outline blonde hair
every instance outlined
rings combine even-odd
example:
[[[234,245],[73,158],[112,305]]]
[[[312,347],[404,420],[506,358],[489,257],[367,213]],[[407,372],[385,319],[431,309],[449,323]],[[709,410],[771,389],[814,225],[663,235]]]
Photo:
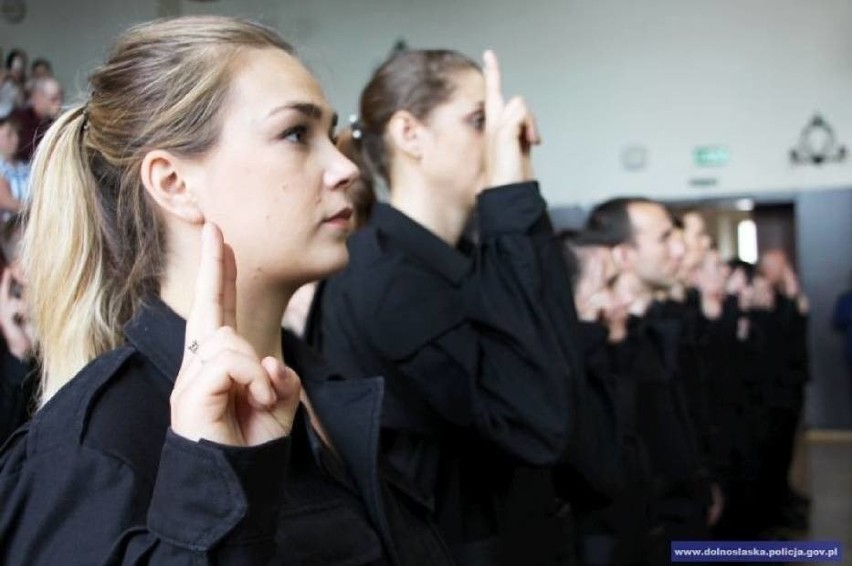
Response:
[[[22,254],[42,370],[42,402],[47,400],[93,358],[122,344],[121,330],[147,295],[157,293],[165,252],[164,234],[154,205],[140,181],[140,166],[146,152],[157,147],[185,156],[202,155],[216,145],[237,55],[246,48],[277,48],[291,54],[293,49],[272,30],[251,22],[225,17],[187,17],[151,22],[130,29],[118,39],[105,63],[90,75],[90,101],[66,112],[49,128],[34,157],[31,182],[33,195],[26,222]]]

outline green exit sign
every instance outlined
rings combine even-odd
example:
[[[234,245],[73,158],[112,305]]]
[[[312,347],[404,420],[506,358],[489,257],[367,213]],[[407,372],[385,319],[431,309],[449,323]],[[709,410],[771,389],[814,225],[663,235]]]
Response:
[[[695,165],[702,167],[713,167],[725,165],[729,161],[730,153],[727,147],[723,146],[700,146],[695,148],[693,153]]]

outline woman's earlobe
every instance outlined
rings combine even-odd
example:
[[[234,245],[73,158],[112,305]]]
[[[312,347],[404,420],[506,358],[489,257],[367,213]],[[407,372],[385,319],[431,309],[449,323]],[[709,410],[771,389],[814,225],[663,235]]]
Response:
[[[188,185],[188,180],[185,176],[182,165],[177,158],[167,151],[156,150],[148,153],[143,160],[140,171],[142,182],[147,192],[164,212],[185,222],[196,224],[203,224],[204,218],[196,194]]]

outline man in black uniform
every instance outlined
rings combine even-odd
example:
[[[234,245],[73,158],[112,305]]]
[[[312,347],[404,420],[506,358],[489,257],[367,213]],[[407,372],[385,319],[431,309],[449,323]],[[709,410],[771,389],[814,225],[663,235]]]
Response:
[[[555,473],[560,492],[571,504],[577,524],[579,554],[583,565],[598,566],[640,563],[647,552],[650,527],[651,485],[646,448],[638,436],[635,420],[635,388],[629,376],[619,376],[610,352],[625,338],[620,326],[627,319],[627,309],[634,299],[630,289],[618,284],[620,273],[613,260],[611,249],[596,233],[562,234],[572,278],[572,286],[578,318],[577,334],[585,372],[585,382],[592,395],[587,395],[578,435],[590,449],[577,451],[581,460],[576,466],[560,466]]]
[[[653,520],[658,534],[648,559],[654,564],[668,564],[670,554],[670,541],[706,538],[706,516],[709,499],[709,488],[701,462],[694,428],[678,377],[681,328],[679,321],[661,315],[662,305],[651,300],[655,294],[668,291],[674,285],[683,251],[682,241],[675,236],[673,223],[669,213],[661,204],[641,198],[618,198],[603,203],[592,211],[587,224],[588,231],[605,235],[613,245],[613,254],[619,267],[637,279],[642,297],[636,301],[631,313],[638,315],[631,320],[627,339],[615,352],[620,374],[635,381],[635,410],[638,433],[648,450],[656,500]]]
[[[789,472],[792,464],[795,440],[804,404],[805,386],[809,379],[808,369],[807,326],[808,300],[802,292],[797,278],[785,253],[781,250],[769,250],[762,255],[758,268],[772,295],[771,308],[762,312],[756,319],[766,337],[767,363],[766,369],[768,413],[770,422],[764,444],[764,468],[762,490],[767,518],[772,525],[800,529],[807,528],[808,499],[789,485]]]

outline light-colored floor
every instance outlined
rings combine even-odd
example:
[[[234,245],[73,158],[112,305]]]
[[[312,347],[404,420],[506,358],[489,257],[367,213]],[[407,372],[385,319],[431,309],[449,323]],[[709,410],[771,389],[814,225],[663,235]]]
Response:
[[[806,539],[826,541],[830,540],[841,541],[843,545],[843,565],[852,566],[852,431],[811,431],[806,433],[799,447],[798,463],[793,470],[793,483],[811,496],[812,502],[809,532]]]

